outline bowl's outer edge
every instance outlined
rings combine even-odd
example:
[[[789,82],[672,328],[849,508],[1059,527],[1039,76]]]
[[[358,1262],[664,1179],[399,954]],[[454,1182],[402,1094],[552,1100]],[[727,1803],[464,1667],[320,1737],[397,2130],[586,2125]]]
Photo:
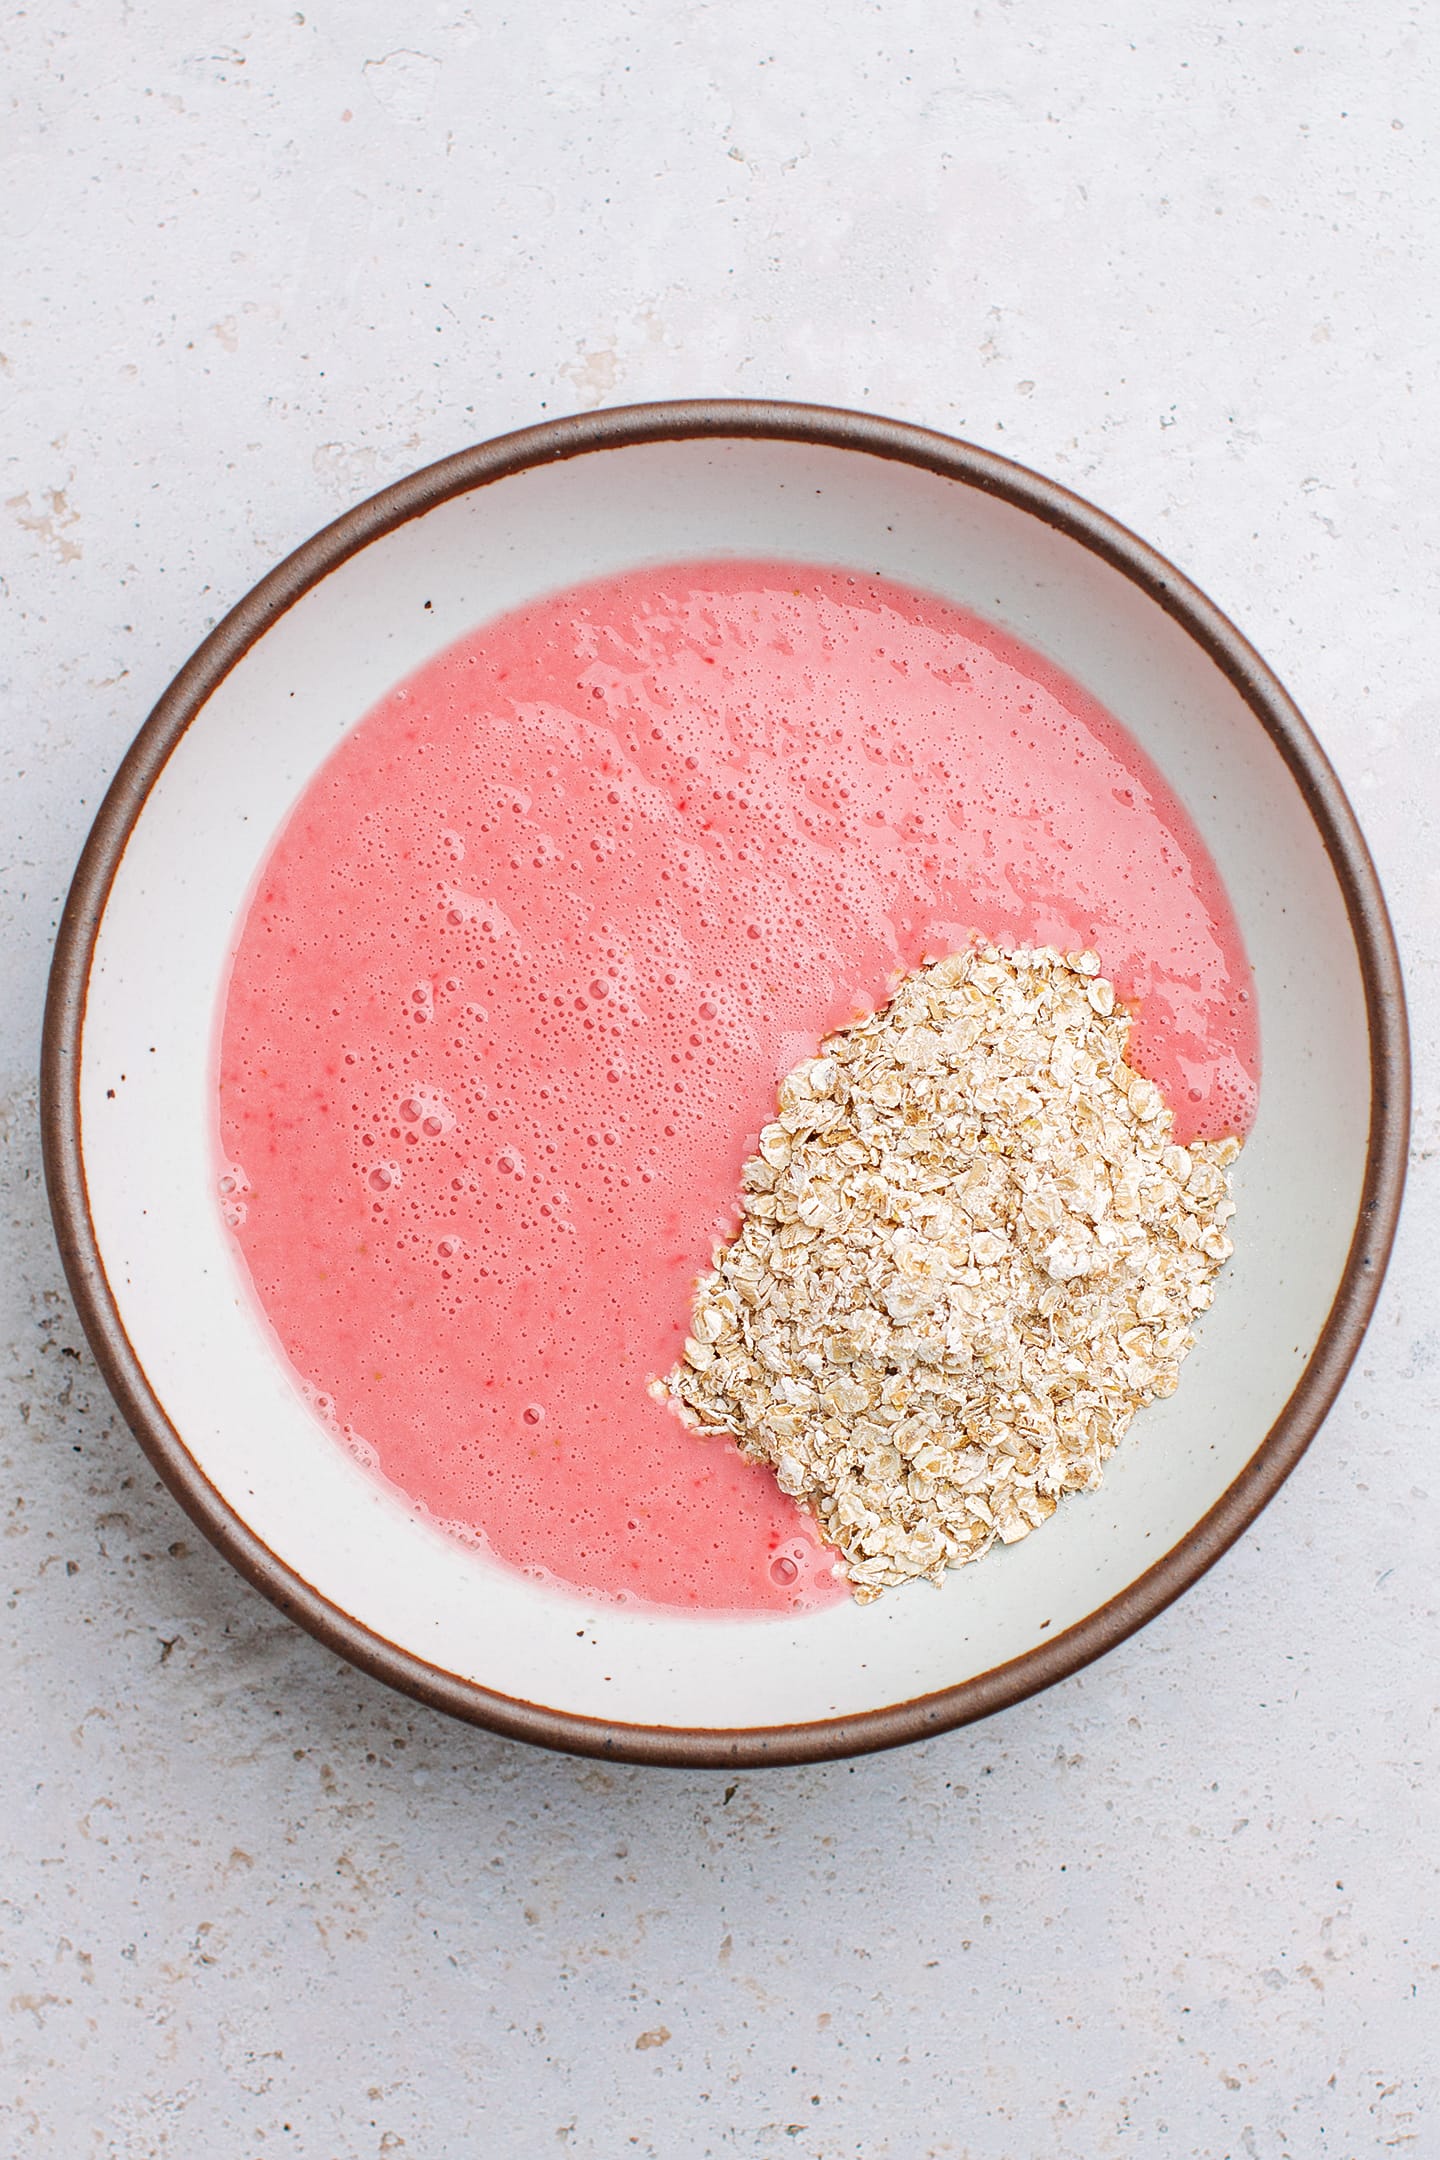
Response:
[[[1136,535],[1070,491],[980,447],[902,422],[807,404],[725,399],[646,404],[557,419],[462,451],[401,480],[344,514],[277,565],[206,637],[158,701],[119,767],[86,840],[59,927],[46,1000],[41,1063],[41,1138],[52,1217],[69,1286],[99,1368],[152,1465],[204,1535],[276,1606],[354,1664],[424,1703],[507,1736],[573,1753],[666,1766],[758,1767],[836,1758],[902,1745],[984,1717],[1045,1688],[1111,1649],[1162,1610],[1214,1564],[1268,1502],[1313,1438],[1338,1392],[1374,1309],[1399,1218],[1409,1136],[1409,1038],[1398,952],[1377,875],[1355,817],[1326,756],[1284,688],[1232,623],[1191,583]],[[1218,1503],[1158,1562],[1111,1601],[1051,1641],[950,1689],[849,1717],[798,1725],[718,1731],[608,1723],[504,1697],[435,1667],[379,1637],[325,1599],[262,1543],[199,1469],[156,1398],[121,1321],[91,1222],[81,1146],[78,1065],[90,969],[110,886],[149,791],[188,724],[251,645],[312,586],[368,543],[454,496],[536,465],[601,450],[707,436],[796,440],[898,459],[1001,497],[1073,537],[1132,580],[1177,620],[1232,681],[1284,758],[1316,823],[1343,892],[1362,968],[1370,1040],[1371,1120],[1361,1205],[1340,1286],[1304,1373],[1272,1428]]]

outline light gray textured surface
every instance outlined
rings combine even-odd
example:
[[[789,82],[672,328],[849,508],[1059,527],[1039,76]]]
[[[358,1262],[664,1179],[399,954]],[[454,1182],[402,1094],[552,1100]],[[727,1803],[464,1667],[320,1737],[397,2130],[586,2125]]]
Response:
[[[1440,405],[1434,369],[1437,62],[1417,7],[1070,0],[776,7],[563,0],[544,11],[374,0],[307,6],[57,3],[10,16],[0,214],[7,262],[0,498],[7,596],[3,973],[4,1695],[0,2148],[44,2160],[508,2155],[1017,2160],[1167,2153],[1239,2160],[1440,2153],[1440,1719],[1437,1715],[1440,785]],[[151,701],[203,631],[278,556],[358,495],[469,440],[579,405],[700,392],[793,395],[881,409],[972,436],[1069,481],[1156,541],[1238,618],[1297,693],[1367,823],[1407,960],[1420,1080],[1408,1213],[1382,1307],[1342,1404],[1260,1527],[1178,1607],[1095,1669],[982,1728],[859,1765],[734,1778],[606,1769],[509,1747],[408,1708],[286,1626],[203,1546],[146,1469],[97,1382],[60,1281],[39,1181],[33,1065],[48,946],[73,861],[105,780]]]

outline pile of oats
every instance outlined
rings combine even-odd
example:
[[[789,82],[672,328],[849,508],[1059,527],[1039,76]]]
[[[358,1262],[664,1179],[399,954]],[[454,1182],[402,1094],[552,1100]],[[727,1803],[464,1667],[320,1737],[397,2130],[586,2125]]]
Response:
[[[1094,954],[981,947],[928,965],[906,979],[887,1009],[841,1030],[782,1083],[778,1113],[743,1172],[743,1226],[699,1284],[683,1362],[653,1389],[676,1398],[689,1424],[734,1435],[746,1457],[772,1465],[782,1489],[810,1509],[861,1602],[917,1576],[931,1580],[1046,1521],[1063,1492],[1090,1489],[1137,1409],[1170,1393],[1231,1242],[1228,1168],[1240,1151],[1235,1139],[1175,1146],[1162,1093],[1125,1062],[1130,1026]]]

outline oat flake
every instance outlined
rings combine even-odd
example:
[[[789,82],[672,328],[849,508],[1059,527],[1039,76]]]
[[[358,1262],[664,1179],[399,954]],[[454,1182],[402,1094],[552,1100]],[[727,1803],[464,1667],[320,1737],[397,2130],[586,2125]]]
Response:
[[[1224,1227],[1234,1212],[1226,1170],[1240,1152],[1235,1138],[1176,1146],[1161,1092],[1125,1061],[1131,1022],[1092,954],[980,946],[918,969],[883,1011],[840,1030],[781,1084],[778,1116],[743,1169],[743,1226],[698,1285],[683,1361],[652,1391],[678,1399],[684,1419],[704,1432],[726,1431],[812,1513],[861,1602],[917,1576],[931,1580],[1046,1521],[1063,1492],[1090,1489],[1137,1408],[1170,1394],[1231,1243]]]

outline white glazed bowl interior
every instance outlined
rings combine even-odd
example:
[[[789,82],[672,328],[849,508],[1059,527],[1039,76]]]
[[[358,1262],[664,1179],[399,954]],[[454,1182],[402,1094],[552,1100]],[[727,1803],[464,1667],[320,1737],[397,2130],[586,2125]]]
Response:
[[[604,448],[502,477],[411,518],[323,576],[240,659],[192,720],[149,793],[115,875],[98,933],[81,1041],[80,1132],[94,1234],[122,1324],[151,1388],[201,1476],[288,1571],[383,1644],[522,1705],[629,1725],[726,1731],[814,1725],[945,1691],[1054,1640],[1122,1595],[1219,1503],[1283,1410],[1338,1293],[1360,1208],[1372,1098],[1364,982],[1338,878],[1296,780],[1244,697],[1183,626],[1121,570],[1030,511],[954,479],[854,447],[725,436]],[[1143,1414],[1110,1464],[1100,1493],[1070,1498],[1041,1533],[946,1581],[802,1619],[720,1620],[614,1608],[540,1587],[440,1534],[351,1460],[310,1414],[259,1319],[216,1208],[212,1152],[212,1030],[238,916],[277,828],[323,758],[387,688],[483,620],[573,582],[646,564],[729,554],[794,558],[880,573],[943,595],[996,621],[1058,663],[1116,714],[1166,775],[1211,848],[1237,913],[1255,973],[1264,1063],[1258,1122],[1235,1174],[1235,1254],[1174,1399]]]

